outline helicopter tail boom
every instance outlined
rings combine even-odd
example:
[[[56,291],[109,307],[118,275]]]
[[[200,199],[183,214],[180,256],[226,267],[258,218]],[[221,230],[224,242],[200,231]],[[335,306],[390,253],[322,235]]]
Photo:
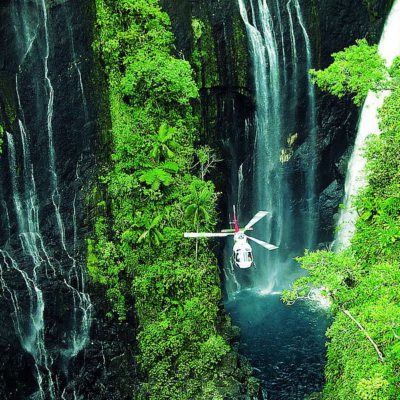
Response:
[[[238,233],[240,230],[237,219],[236,214],[236,208],[237,207],[233,206],[233,215],[234,231],[236,233]]]

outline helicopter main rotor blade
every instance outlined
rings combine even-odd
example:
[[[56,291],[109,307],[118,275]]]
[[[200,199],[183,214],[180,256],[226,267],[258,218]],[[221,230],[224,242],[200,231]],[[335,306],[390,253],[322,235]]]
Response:
[[[246,226],[245,225],[244,231],[248,230],[255,224],[264,217],[268,214],[270,213],[266,211],[259,211],[249,222]]]
[[[273,250],[278,249],[278,247],[269,243],[254,238],[246,235],[247,238],[255,242],[261,246],[269,250]]]
[[[218,233],[184,233],[184,237],[187,238],[192,238],[211,237],[228,237],[226,236],[234,235],[234,233],[222,232]]]

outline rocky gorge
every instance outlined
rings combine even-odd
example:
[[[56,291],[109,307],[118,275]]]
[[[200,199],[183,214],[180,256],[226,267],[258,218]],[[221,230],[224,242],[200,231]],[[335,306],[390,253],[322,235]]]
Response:
[[[133,311],[123,323],[108,319],[103,287],[89,281],[86,274],[87,238],[93,229],[94,207],[92,203],[94,181],[102,167],[110,146],[107,131],[109,119],[104,76],[101,63],[93,52],[92,45],[96,34],[94,1],[89,0],[5,0],[0,3],[0,125],[3,131],[2,153],[0,157],[0,316],[0,398],[7,400],[16,399],[129,399],[136,390],[140,375],[135,362],[137,322]],[[200,102],[193,104],[201,117],[200,141],[219,150],[222,161],[212,174],[218,191],[223,193],[219,203],[223,220],[229,220],[228,211],[238,193],[240,165],[244,176],[252,174],[255,134],[255,88],[252,80],[250,53],[237,1],[230,0],[161,0],[162,7],[169,14],[176,40],[176,57],[191,61],[200,93]],[[340,101],[328,94],[316,91],[317,142],[316,167],[317,246],[322,247],[332,241],[339,204],[342,200],[347,161],[350,156],[359,110],[346,98]],[[300,2],[312,48],[313,68],[325,68],[331,61],[331,54],[365,37],[372,43],[377,42],[391,4],[390,0],[361,0],[335,1],[309,0]],[[299,115],[296,130],[298,137],[289,150],[290,179],[297,194],[301,192],[302,170],[307,151],[307,126],[301,116],[307,107],[304,95],[296,111]],[[290,34],[282,35],[282,46],[290,48]],[[277,2],[276,8],[285,15],[285,4]],[[240,200],[244,206],[251,201],[246,193]],[[306,65],[303,50],[298,64]],[[294,208],[299,196],[294,195]]]

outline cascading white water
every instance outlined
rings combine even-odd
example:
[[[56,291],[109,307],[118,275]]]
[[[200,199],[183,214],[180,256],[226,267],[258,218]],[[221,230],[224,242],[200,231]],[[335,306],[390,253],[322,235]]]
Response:
[[[6,215],[8,237],[0,249],[0,287],[10,302],[15,332],[23,349],[33,357],[37,385],[37,389],[30,399],[43,400],[60,398],[57,370],[61,367],[66,374],[69,360],[74,357],[87,345],[92,318],[92,304],[85,288],[86,277],[83,264],[79,259],[77,202],[81,200],[80,192],[83,185],[79,172],[82,156],[77,161],[74,182],[72,177],[70,186],[74,192],[65,195],[69,200],[61,201],[55,144],[54,139],[56,131],[54,126],[56,90],[51,78],[54,57],[51,39],[51,21],[46,0],[25,0],[12,5],[16,42],[20,55],[18,72],[15,78],[15,90],[18,107],[16,124],[6,134],[9,184],[2,182],[10,192],[10,202],[3,200],[2,205]],[[49,303],[49,295],[45,290],[61,288],[61,295],[69,311],[63,311],[62,337],[53,337],[49,344],[47,314],[55,305]],[[66,18],[72,56],[71,64],[75,66],[84,115],[83,125],[89,123],[89,110],[84,90],[82,73],[77,61],[70,19]],[[69,208],[71,213],[70,229],[66,229],[64,222]],[[36,154],[47,144],[47,157]],[[36,98],[31,96],[27,88],[36,88]],[[52,322],[55,330],[58,322]],[[15,289],[15,278],[18,283]]]
[[[252,60],[256,105],[255,123],[256,128],[254,164],[254,181],[255,193],[253,193],[253,210],[257,209],[270,211],[274,218],[264,233],[263,238],[269,242],[274,241],[278,246],[281,239],[282,225],[280,220],[283,202],[282,193],[282,167],[279,161],[279,154],[281,146],[281,95],[282,87],[281,82],[278,49],[270,7],[265,0],[250,1],[251,16],[249,14],[244,0],[239,0],[240,13],[246,27]],[[276,270],[270,267],[268,281],[261,285],[271,284],[271,289],[274,285]],[[260,283],[259,277],[253,277],[252,287]],[[266,264],[267,257],[262,257],[262,263]],[[256,252],[258,260],[261,255]]]
[[[240,210],[241,210],[242,203],[243,199],[244,192],[243,179],[244,179],[243,174],[243,164],[241,164],[238,170],[238,178],[237,176],[238,184],[237,203],[237,209]]]
[[[18,189],[16,170],[17,172],[15,145],[12,135],[6,131],[8,150],[8,155],[15,210],[17,215],[19,235],[23,252],[31,257],[33,264],[33,270],[30,277],[26,271],[22,270],[8,252],[1,250],[4,262],[8,269],[12,268],[21,274],[29,295],[29,311],[22,309],[19,303],[17,291],[13,290],[11,298],[14,311],[13,317],[14,325],[19,337],[21,344],[26,351],[32,355],[35,362],[40,399],[46,399],[46,391],[52,400],[54,397],[54,383],[49,368],[49,361],[50,357],[47,352],[44,340],[44,306],[43,293],[40,287],[38,273],[43,261],[37,246],[38,227],[36,203],[36,193],[32,191],[34,186],[30,184],[30,173],[24,169],[28,168],[30,157],[25,141],[25,132],[20,120],[20,127],[23,146],[25,195],[23,204]],[[47,384],[47,390],[42,386],[45,379]],[[43,375],[42,370],[46,371],[46,376]],[[10,295],[11,290],[6,286]]]
[[[71,26],[71,17],[69,12],[66,12],[65,18],[66,18],[68,28],[69,38],[70,43],[73,62],[74,67],[76,70],[78,78],[78,83],[81,95],[82,101],[82,105],[86,123],[89,119],[89,115],[86,95],[83,83],[81,69],[79,65],[80,63],[76,53],[74,37]]]
[[[68,279],[64,280],[65,285],[69,288],[73,295],[74,311],[72,317],[72,324],[71,333],[69,339],[69,347],[62,352],[68,359],[74,357],[87,345],[89,338],[89,333],[91,324],[92,304],[89,296],[85,290],[85,277],[83,267],[77,263],[75,256],[76,257],[78,249],[77,245],[78,239],[77,225],[76,206],[77,193],[75,193],[73,201],[73,253],[74,257],[70,257],[73,263],[68,275]],[[80,178],[79,169],[80,161],[82,161],[82,155],[80,159],[77,163],[75,174],[76,179],[75,180],[76,186],[79,187]],[[73,286],[74,282],[76,287]]]
[[[291,3],[292,5],[292,0],[289,0],[286,4],[286,9],[288,16],[291,47],[292,60],[297,60],[297,47],[295,34],[294,25],[292,14]],[[296,101],[298,100],[297,87],[297,85],[293,85],[292,88],[292,98]],[[298,78],[298,70],[295,65],[295,67],[293,70],[292,78],[294,82],[297,82]]]
[[[306,60],[307,91],[308,99],[308,120],[307,122],[309,150],[303,168],[307,171],[306,176],[306,206],[305,219],[306,223],[305,230],[306,240],[305,244],[309,249],[315,244],[316,234],[316,196],[315,189],[317,162],[317,133],[316,106],[315,89],[310,76],[309,71],[312,67],[312,53],[310,40],[306,29],[300,5],[298,0],[293,0],[298,21],[304,41],[305,46]]]
[[[364,156],[364,150],[368,137],[371,135],[380,133],[378,118],[378,110],[383,104],[384,99],[390,92],[385,91],[377,94],[372,92],[369,93],[362,108],[354,149],[349,161],[345,185],[345,191],[344,206],[340,214],[338,225],[339,230],[335,242],[335,248],[338,252],[348,247],[357,227],[355,227],[358,216],[353,204],[354,198],[366,184],[366,160]],[[387,66],[391,65],[395,57],[400,56],[400,1],[396,0],[386,21],[382,35],[379,44],[378,50],[380,54],[386,61]]]
[[[282,5],[278,0],[238,0],[241,16],[246,28],[252,64],[252,73],[256,104],[255,121],[255,146],[253,162],[253,201],[251,206],[253,214],[259,210],[266,210],[272,213],[268,222],[262,221],[253,233],[262,239],[280,246],[279,251],[268,253],[254,246],[257,269],[252,272],[250,285],[267,293],[281,289],[290,279],[289,265],[291,257],[302,252],[305,247],[309,248],[315,245],[316,209],[315,183],[316,173],[316,113],[314,89],[307,71],[312,67],[311,44],[298,0],[290,0]],[[294,142],[301,131],[302,137],[302,150],[296,156],[301,169],[298,173],[301,177],[301,182],[293,182],[293,166],[289,165],[294,152]],[[249,176],[244,176],[242,186],[249,186]],[[299,117],[299,107],[302,107],[303,115]],[[304,105],[304,98],[308,99]]]
[[[54,94],[54,89],[49,74],[49,67],[48,62],[50,54],[50,46],[48,24],[48,15],[47,6],[44,0],[40,0],[40,4],[42,8],[43,18],[43,24],[45,36],[45,43],[44,68],[45,79],[48,89],[47,116],[48,147],[49,151],[49,165],[52,178],[51,181],[53,193],[52,194],[52,200],[55,211],[61,242],[65,251],[67,251],[65,241],[65,230],[63,220],[60,211],[61,198],[59,193],[58,184],[58,177],[56,169],[56,160],[54,144],[53,131]]]

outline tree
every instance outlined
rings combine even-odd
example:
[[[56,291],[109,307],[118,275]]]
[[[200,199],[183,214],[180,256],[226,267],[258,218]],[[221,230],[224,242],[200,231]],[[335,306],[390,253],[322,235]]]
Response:
[[[346,95],[352,95],[353,102],[357,105],[361,105],[367,95],[369,90],[378,91],[385,89],[391,88],[389,81],[389,74],[390,70],[386,67],[384,59],[379,55],[377,46],[369,46],[366,40],[356,40],[356,44],[332,55],[334,62],[324,70],[318,71],[312,69],[310,72],[313,78],[313,82],[317,84],[320,88],[340,98]]]
[[[217,166],[215,165],[223,160],[218,159],[217,155],[214,150],[207,146],[201,146],[196,153],[198,158],[198,162],[193,165],[192,169],[199,167],[200,171],[200,176],[201,180],[204,180],[206,175]]]
[[[206,226],[211,219],[209,211],[208,212],[209,207],[213,202],[213,193],[210,189],[207,184],[203,184],[199,185],[197,181],[193,181],[190,187],[190,194],[188,197],[190,204],[186,208],[185,213],[185,217],[192,222],[194,227],[198,230],[201,225]]]
[[[150,108],[161,108],[176,107],[185,109],[190,104],[190,100],[198,97],[198,90],[193,80],[190,64],[186,61],[176,59],[164,51],[154,50],[153,47],[139,50],[135,57],[127,57],[125,62],[126,64],[126,73],[121,82],[124,93],[131,98],[131,103],[141,103]]]
[[[190,221],[198,232],[201,225],[207,226],[207,223],[211,221],[211,216],[208,210],[213,203],[214,194],[213,193],[208,186],[204,181],[198,181],[194,180],[190,186],[190,193],[186,200],[190,203],[185,210],[185,218]],[[198,254],[198,239],[196,239],[196,261]]]
[[[222,399],[236,392],[237,385],[246,385],[249,373],[229,360],[230,347],[228,341],[230,322],[225,321],[220,308],[221,294],[216,258],[206,246],[200,249],[197,261],[193,256],[193,249],[183,237],[183,230],[192,225],[204,225],[210,228],[215,221],[215,188],[211,182],[204,182],[189,173],[199,132],[197,111],[192,106],[192,100],[198,99],[198,90],[194,81],[192,69],[187,61],[177,58],[168,15],[162,11],[159,0],[96,0],[97,33],[94,47],[100,52],[99,57],[105,66],[108,81],[111,127],[109,148],[113,150],[112,159],[102,165],[100,181],[90,199],[97,205],[102,199],[105,205],[94,215],[97,228],[88,244],[88,268],[92,279],[105,286],[108,302],[114,315],[137,327],[135,354],[138,366],[139,384],[133,397],[152,400],[173,399],[185,400],[200,399]],[[123,357],[129,365],[132,351],[128,351]],[[182,218],[187,208],[188,223]],[[108,119],[104,127],[108,129]]]

